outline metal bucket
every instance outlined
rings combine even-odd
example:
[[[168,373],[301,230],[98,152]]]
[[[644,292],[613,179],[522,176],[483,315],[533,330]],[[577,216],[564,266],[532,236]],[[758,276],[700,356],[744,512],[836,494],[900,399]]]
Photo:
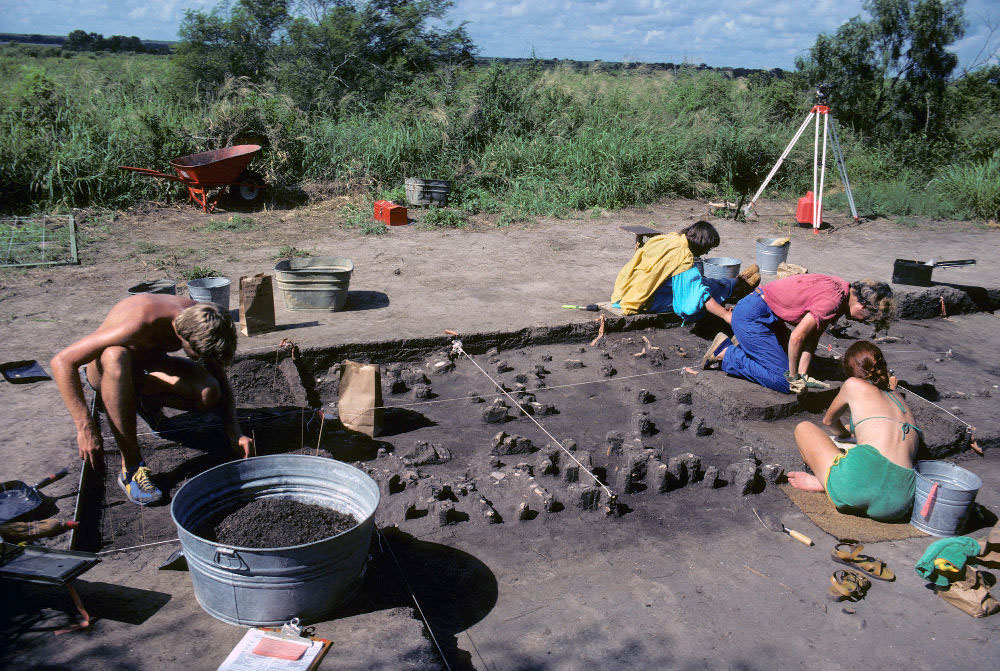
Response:
[[[959,534],[965,523],[982,483],[981,479],[972,472],[945,461],[920,461],[915,465],[916,477],[916,493],[910,523],[915,527],[934,536],[951,537]],[[925,517],[923,513],[928,498],[935,483],[939,483]]]
[[[741,260],[736,258],[728,257],[704,257],[702,260],[704,272],[702,273],[704,277],[721,279],[728,278],[734,278],[738,276],[741,264]]]
[[[782,238],[763,238],[756,238],[756,261],[761,272],[776,273],[779,265],[787,260],[788,253],[790,245],[790,241],[786,241],[783,245],[777,246],[773,246],[770,244]]]
[[[443,180],[430,180],[414,178],[407,178],[404,183],[407,202],[411,205],[427,205],[446,206],[452,185],[451,181]]]
[[[207,613],[227,623],[246,626],[277,626],[297,616],[304,623],[315,622],[355,595],[364,577],[375,513],[380,497],[378,486],[365,472],[333,459],[304,455],[272,455],[230,462],[205,471],[184,484],[173,498],[171,511],[191,574],[196,599]],[[225,511],[267,496],[330,507],[355,516],[361,524],[335,536],[302,545],[280,548],[246,548],[226,546],[197,536],[194,532]]]
[[[274,267],[276,284],[282,292],[284,302],[287,310],[319,310],[338,311],[343,310],[346,304],[350,280],[353,270],[353,262],[349,259],[341,257],[314,257],[282,260]]]
[[[231,281],[227,278],[213,277],[195,279],[187,281],[187,287],[190,298],[198,302],[206,303],[210,302],[216,304],[225,312],[229,311]]]
[[[161,279],[141,283],[131,287],[127,290],[130,295],[146,293],[176,295],[176,281],[167,279]]]

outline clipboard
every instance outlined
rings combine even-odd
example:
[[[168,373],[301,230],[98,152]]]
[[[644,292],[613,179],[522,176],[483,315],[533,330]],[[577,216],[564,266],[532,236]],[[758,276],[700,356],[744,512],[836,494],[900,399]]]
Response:
[[[315,671],[332,644],[331,640],[313,637],[290,637],[282,634],[282,630],[269,628],[250,628],[229,654],[216,671]],[[291,640],[310,644],[300,658],[294,660],[285,658],[255,654],[254,650],[266,638],[271,638],[270,634],[277,634],[272,638]]]

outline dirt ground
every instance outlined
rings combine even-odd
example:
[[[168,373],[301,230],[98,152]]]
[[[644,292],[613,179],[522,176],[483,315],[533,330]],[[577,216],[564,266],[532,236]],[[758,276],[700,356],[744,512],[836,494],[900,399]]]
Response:
[[[974,622],[927,592],[911,568],[928,537],[873,544],[865,550],[886,559],[900,576],[894,584],[877,584],[851,614],[824,599],[833,539],[817,528],[764,477],[746,497],[725,476],[751,452],[765,465],[801,468],[790,434],[795,422],[818,417],[824,398],[801,404],[715,373],[685,374],[715,330],[708,325],[665,329],[640,321],[592,346],[595,314],[559,308],[604,300],[634,241],[617,227],[638,222],[671,231],[707,214],[702,204],[686,201],[503,229],[429,230],[412,225],[375,237],[336,227],[337,202],[253,214],[255,229],[242,232],[204,230],[211,217],[187,207],[145,209],[109,219],[85,218],[82,266],[0,273],[5,360],[37,358],[44,365],[62,347],[95,327],[128,286],[197,266],[214,268],[230,278],[271,270],[281,247],[352,258],[355,266],[347,312],[288,312],[276,297],[278,332],[242,339],[232,376],[244,425],[254,431],[263,454],[289,451],[333,456],[368,470],[384,491],[376,521],[385,528],[359,597],[315,630],[336,643],[322,668],[445,668],[413,609],[412,588],[451,669],[577,669],[605,663],[634,668],[841,668],[846,665],[975,668],[998,653],[995,618]],[[89,632],[52,637],[73,613],[68,598],[49,588],[12,586],[0,616],[9,624],[0,659],[36,668],[215,668],[244,630],[215,621],[198,607],[186,572],[156,570],[175,548],[168,505],[141,510],[124,503],[108,475],[96,525],[95,550],[167,541],[140,551],[113,553],[77,582],[84,602],[99,619]],[[882,348],[906,386],[949,412],[914,398],[910,402],[938,455],[957,451],[972,424],[987,455],[954,457],[983,478],[981,528],[999,510],[1000,426],[995,416],[1000,370],[990,353],[1000,348],[996,316],[986,311],[956,317],[947,306],[969,307],[945,292],[947,317],[896,323]],[[970,224],[925,222],[917,228],[882,220],[857,224],[839,219],[819,235],[789,225],[792,204],[768,203],[756,223],[713,219],[724,239],[716,254],[752,260],[755,236],[791,233],[790,259],[814,271],[889,280],[893,258],[980,258],[978,267],[935,270],[939,285],[928,293],[1000,288],[998,232]],[[73,429],[52,383],[0,386],[6,436],[0,479],[36,480],[60,466],[72,467],[72,475],[46,488],[44,515],[72,516],[78,486]],[[373,442],[319,421],[304,409],[312,395],[335,411],[337,362],[344,351],[384,364],[386,431]],[[161,488],[172,493],[189,478],[227,459],[209,419],[179,415],[171,418],[178,435],[140,438]],[[535,420],[618,491],[625,515],[610,517],[594,501],[595,486],[583,475],[574,483],[566,456],[535,423],[518,415],[468,357],[448,358],[446,328],[457,331],[474,361],[536,411]],[[703,482],[663,487],[652,475],[689,452],[720,473],[715,488]],[[818,369],[836,383],[836,354],[865,333],[854,327],[828,333]],[[769,510],[818,541],[811,549],[759,526],[752,509]],[[274,365],[276,344],[285,336],[300,345],[308,372]],[[498,397],[512,410],[499,422],[483,420]],[[641,479],[631,472],[640,460],[648,469]]]

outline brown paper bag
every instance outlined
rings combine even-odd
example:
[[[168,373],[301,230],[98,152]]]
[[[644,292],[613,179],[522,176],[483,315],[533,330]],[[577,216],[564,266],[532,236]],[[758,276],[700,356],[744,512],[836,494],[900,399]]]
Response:
[[[976,618],[986,617],[1000,611],[1000,603],[990,593],[990,581],[986,580],[987,575],[967,566],[965,570],[966,575],[962,580],[953,582],[946,588],[937,588],[936,592],[939,597],[968,614]]]
[[[383,420],[382,397],[380,369],[378,365],[361,363],[345,360],[342,366],[339,390],[338,410],[341,423],[347,428],[374,437],[381,433]]]
[[[272,282],[271,274],[262,273],[249,277],[239,277],[239,323],[241,332],[245,335],[249,336],[272,331],[275,327],[275,319]]]
[[[1000,568],[1000,521],[991,530],[988,538],[980,542],[982,547],[982,551],[974,561],[979,564],[992,568]]]

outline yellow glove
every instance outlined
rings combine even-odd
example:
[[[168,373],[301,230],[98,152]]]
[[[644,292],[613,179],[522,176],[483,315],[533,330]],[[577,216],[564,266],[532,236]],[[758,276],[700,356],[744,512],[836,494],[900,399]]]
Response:
[[[940,573],[957,573],[960,571],[951,562],[941,557],[934,558],[935,569]]]

